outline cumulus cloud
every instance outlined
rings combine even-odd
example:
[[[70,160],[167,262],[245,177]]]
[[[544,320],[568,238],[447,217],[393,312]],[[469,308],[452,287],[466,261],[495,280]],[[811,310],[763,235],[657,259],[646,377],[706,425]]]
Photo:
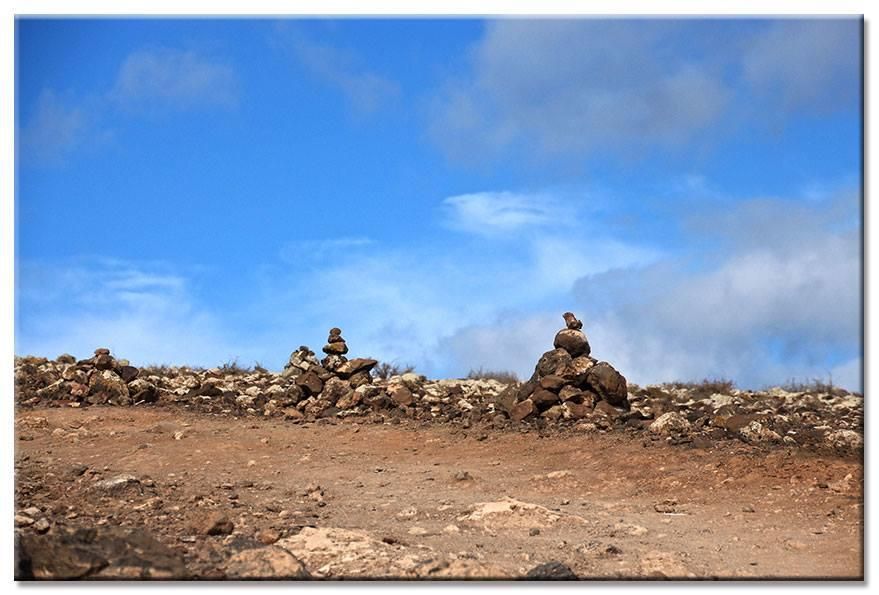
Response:
[[[616,364],[633,382],[646,383],[725,376],[748,388],[794,380],[832,377],[835,384],[856,390],[861,390],[861,254],[856,192],[847,192],[818,203],[803,204],[783,199],[753,199],[723,210],[714,207],[714,224],[707,227],[708,213],[696,216],[686,225],[690,232],[698,235],[699,252],[672,253],[645,266],[618,266],[580,276],[562,303],[582,317],[595,355]],[[562,324],[559,306],[553,310],[531,310],[462,328],[443,340],[443,346],[456,362],[495,366],[505,361],[520,375],[529,375],[539,354],[546,349]]]
[[[114,86],[108,96],[120,106],[139,108],[186,108],[208,106],[232,107],[238,102],[238,82],[234,69],[227,64],[212,60],[191,50],[181,50],[170,48],[156,48],[136,51],[129,55],[121,66]]]
[[[586,154],[597,151],[628,155],[704,142],[723,130],[723,121],[743,111],[774,112],[816,106],[851,108],[855,104],[828,101],[842,97],[849,100],[858,95],[860,67],[860,22],[856,20],[783,20],[740,23],[718,20],[502,19],[487,22],[482,38],[472,48],[469,74],[447,82],[433,97],[430,113],[430,134],[450,157],[466,161],[498,155],[519,146],[549,156]]]
[[[362,62],[354,52],[316,41],[297,30],[283,27],[277,29],[273,40],[275,44],[289,52],[294,58],[314,76],[343,93],[353,108],[362,113],[372,113],[384,107],[399,95],[400,87],[396,81],[372,71],[363,66]]]

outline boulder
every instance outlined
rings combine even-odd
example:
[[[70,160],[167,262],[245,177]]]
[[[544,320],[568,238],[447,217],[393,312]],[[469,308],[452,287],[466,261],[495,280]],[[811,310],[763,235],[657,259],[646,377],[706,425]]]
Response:
[[[531,395],[530,399],[539,410],[544,410],[559,402],[559,396],[555,393],[542,388],[537,390]]]
[[[125,382],[111,370],[102,370],[92,374],[89,380],[89,391],[86,401],[93,404],[129,405],[131,402],[129,391]]]
[[[535,368],[536,380],[549,375],[560,375],[572,362],[572,357],[565,349],[557,348],[542,355]]]
[[[520,421],[536,413],[537,409],[532,400],[527,399],[516,404],[510,411],[510,416],[513,421]]]
[[[322,349],[325,354],[332,355],[343,355],[348,353],[348,347],[344,341],[340,341],[326,344]]]
[[[340,365],[335,371],[342,378],[347,379],[360,372],[368,372],[378,364],[377,360],[366,358],[354,358],[356,359],[349,360]]]
[[[566,565],[558,561],[551,561],[546,563],[538,565],[527,572],[525,576],[525,580],[578,580],[577,575]]]
[[[323,388],[323,383],[315,371],[309,370],[309,371],[301,374],[295,378],[295,384],[301,388],[306,395],[316,395],[320,393]]]
[[[587,381],[590,386],[602,399],[615,406],[628,407],[628,396],[626,379],[607,362],[600,362],[591,367],[588,373]]]
[[[25,534],[16,539],[16,579],[20,580],[119,579],[188,579],[188,573],[180,554],[163,545],[142,529],[125,529],[117,527],[104,527],[99,529],[89,528],[69,529],[44,535]]]
[[[144,379],[136,378],[128,384],[128,390],[133,403],[144,402],[152,403],[158,401],[159,397],[159,392],[156,386]]]
[[[667,436],[677,434],[683,434],[688,433],[691,428],[690,422],[681,414],[677,412],[667,412],[651,423],[648,428],[651,433]]]
[[[566,381],[563,377],[555,375],[548,375],[540,379],[539,384],[541,388],[557,393],[566,385]]]
[[[286,549],[275,546],[264,547],[244,550],[231,557],[226,564],[225,573],[227,578],[240,580],[257,579],[269,579],[286,580],[307,579],[311,576],[303,563]]]
[[[558,349],[563,349],[569,353],[571,357],[588,356],[591,350],[586,335],[581,330],[567,329],[563,329],[556,334],[554,341],[554,346]]]

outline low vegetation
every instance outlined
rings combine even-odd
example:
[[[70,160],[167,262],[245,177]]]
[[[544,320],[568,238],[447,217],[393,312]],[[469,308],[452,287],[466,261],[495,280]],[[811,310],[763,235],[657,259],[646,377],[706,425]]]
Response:
[[[406,373],[414,372],[416,366],[409,364],[402,365],[395,362],[380,362],[373,368],[372,372],[375,377],[379,379],[387,379],[392,376],[399,375]]]
[[[486,370],[481,367],[477,370],[471,369],[467,376],[467,379],[494,380],[508,384],[515,383],[519,381],[517,374],[511,371]]]

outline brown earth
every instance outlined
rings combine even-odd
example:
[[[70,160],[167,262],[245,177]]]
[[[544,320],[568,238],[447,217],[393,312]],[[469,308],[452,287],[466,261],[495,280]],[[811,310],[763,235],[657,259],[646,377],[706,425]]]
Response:
[[[539,564],[557,560],[583,578],[862,578],[863,463],[859,456],[822,456],[799,449],[767,448],[723,440],[701,448],[670,445],[625,433],[525,432],[415,424],[359,424],[351,418],[293,425],[280,419],[240,418],[193,413],[167,407],[94,407],[86,409],[45,408],[16,411],[16,512],[36,506],[50,523],[49,536],[73,527],[143,527],[181,556],[189,573],[196,578],[224,578],[232,555],[280,538],[279,546],[300,539],[298,555],[313,577],[520,577]],[[364,531],[387,556],[405,558],[408,562],[366,563],[348,550],[304,546],[310,527]],[[204,535],[205,519],[213,512],[223,513],[235,524],[232,535]],[[138,480],[119,492],[100,492],[97,482],[130,473]],[[34,533],[33,525],[19,530]]]

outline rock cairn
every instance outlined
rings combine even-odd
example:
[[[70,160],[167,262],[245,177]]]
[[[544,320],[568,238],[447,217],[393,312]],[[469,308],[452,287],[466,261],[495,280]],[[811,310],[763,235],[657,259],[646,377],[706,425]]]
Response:
[[[152,385],[139,378],[139,369],[129,365],[129,361],[122,359],[115,359],[107,348],[99,348],[94,351],[94,357],[77,361],[73,356],[66,354],[59,356],[57,362],[63,366],[58,377],[53,377],[51,382],[35,391],[37,397],[44,400],[63,401],[75,405],[84,404],[89,405],[106,404],[123,406],[143,402],[155,402],[158,398],[158,393]]]
[[[585,334],[582,330],[582,323],[572,312],[566,312],[563,317],[567,326],[556,334],[554,341],[554,349],[543,354],[539,360],[530,379],[518,387],[511,387],[500,396],[498,404],[515,422],[538,416],[552,420],[586,418],[598,410],[614,416],[629,409],[628,394],[626,379],[609,364],[591,357],[591,347]]]
[[[351,408],[361,402],[366,390],[357,390],[372,383],[371,369],[378,363],[376,359],[364,358],[355,358],[350,360],[344,355],[348,353],[348,346],[341,334],[341,329],[335,327],[330,329],[327,343],[323,348],[326,357],[319,362],[314,353],[304,345],[292,353],[281,377],[294,378],[294,384],[301,393],[295,403],[310,399],[299,409],[308,414],[315,414],[319,416],[335,415],[338,411]]]

